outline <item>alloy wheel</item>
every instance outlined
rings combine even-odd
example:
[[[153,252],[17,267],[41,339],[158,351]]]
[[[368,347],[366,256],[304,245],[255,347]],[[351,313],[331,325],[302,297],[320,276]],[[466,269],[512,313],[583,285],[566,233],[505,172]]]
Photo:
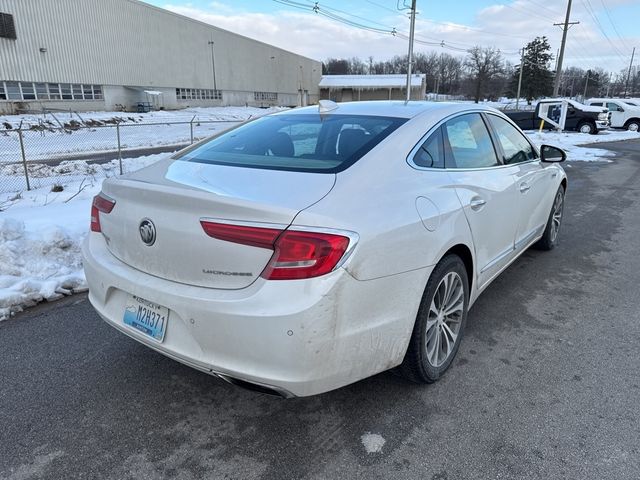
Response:
[[[438,367],[444,363],[453,352],[460,330],[463,318],[465,297],[463,281],[457,272],[449,272],[442,279],[436,289],[430,305],[426,328],[426,352],[429,363],[434,367]]]
[[[551,241],[555,242],[560,228],[563,212],[564,198],[563,191],[559,190],[554,201],[552,217],[551,232]]]

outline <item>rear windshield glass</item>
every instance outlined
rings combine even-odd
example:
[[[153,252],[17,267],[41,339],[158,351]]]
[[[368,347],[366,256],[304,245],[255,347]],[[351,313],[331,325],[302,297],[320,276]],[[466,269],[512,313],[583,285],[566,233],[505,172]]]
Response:
[[[283,114],[263,117],[245,124],[180,155],[178,159],[185,161],[255,168],[326,173],[334,173],[346,169],[367,153],[403,123],[407,119],[387,117],[331,114],[323,115],[317,114]]]

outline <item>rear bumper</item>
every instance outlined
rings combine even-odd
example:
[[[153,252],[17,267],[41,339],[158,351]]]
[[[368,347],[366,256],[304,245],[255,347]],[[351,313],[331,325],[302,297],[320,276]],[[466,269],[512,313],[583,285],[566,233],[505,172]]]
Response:
[[[609,129],[609,122],[607,121],[597,121],[595,122],[596,126],[596,129],[599,131]]]
[[[307,396],[334,389],[396,366],[403,359],[413,327],[423,289],[431,269],[429,268],[369,281],[357,281],[343,269],[315,279],[288,281],[266,281],[260,278],[247,288],[236,290],[224,290],[190,286],[154,277],[126,265],[109,253],[102,235],[93,233],[88,235],[83,245],[84,266],[89,288],[89,299],[102,318],[108,323],[132,338],[178,361],[205,372],[269,387],[286,396]],[[129,294],[134,294],[169,308],[170,314],[164,341],[158,343],[122,323],[124,304]]]

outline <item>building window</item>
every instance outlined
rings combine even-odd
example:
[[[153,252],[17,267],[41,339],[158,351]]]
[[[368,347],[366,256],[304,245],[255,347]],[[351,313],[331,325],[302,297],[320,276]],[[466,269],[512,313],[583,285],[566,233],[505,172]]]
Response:
[[[83,93],[85,101],[86,100],[93,100],[93,89],[92,85],[82,85]]]
[[[208,89],[196,89],[176,88],[176,98],[180,100],[222,100],[222,91],[218,90]]]
[[[16,39],[16,33],[13,15],[5,13],[0,13],[0,38]]]
[[[21,82],[20,81],[20,85],[22,92],[22,99],[25,100],[34,100],[36,99],[35,94],[33,83]]]
[[[7,99],[12,100],[21,100],[22,98],[20,90],[20,86],[18,82],[5,82],[6,93],[7,95]]]
[[[71,84],[60,84],[62,97],[63,100],[71,100],[73,99],[72,90]]]
[[[102,87],[98,85],[61,84],[53,83],[12,82],[6,81],[4,82],[0,80],[0,100],[100,100],[103,98]]]
[[[254,100],[257,101],[277,101],[277,93],[275,92],[254,92]]]
[[[49,83],[48,86],[49,94],[49,98],[52,100],[59,100],[61,99],[60,92],[60,86],[59,84]]]
[[[84,99],[82,91],[82,86],[78,84],[72,84],[73,98],[75,100],[82,100]]]
[[[38,100],[48,100],[49,98],[49,93],[47,88],[47,84],[43,83],[35,83],[35,90],[36,96]]]

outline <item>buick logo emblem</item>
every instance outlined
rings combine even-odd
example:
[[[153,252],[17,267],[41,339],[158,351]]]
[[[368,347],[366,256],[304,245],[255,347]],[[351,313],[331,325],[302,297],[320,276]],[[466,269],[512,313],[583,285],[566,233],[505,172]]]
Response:
[[[150,219],[145,218],[141,222],[139,226],[139,230],[140,236],[143,242],[148,246],[152,246],[156,239],[156,231],[155,226]]]

